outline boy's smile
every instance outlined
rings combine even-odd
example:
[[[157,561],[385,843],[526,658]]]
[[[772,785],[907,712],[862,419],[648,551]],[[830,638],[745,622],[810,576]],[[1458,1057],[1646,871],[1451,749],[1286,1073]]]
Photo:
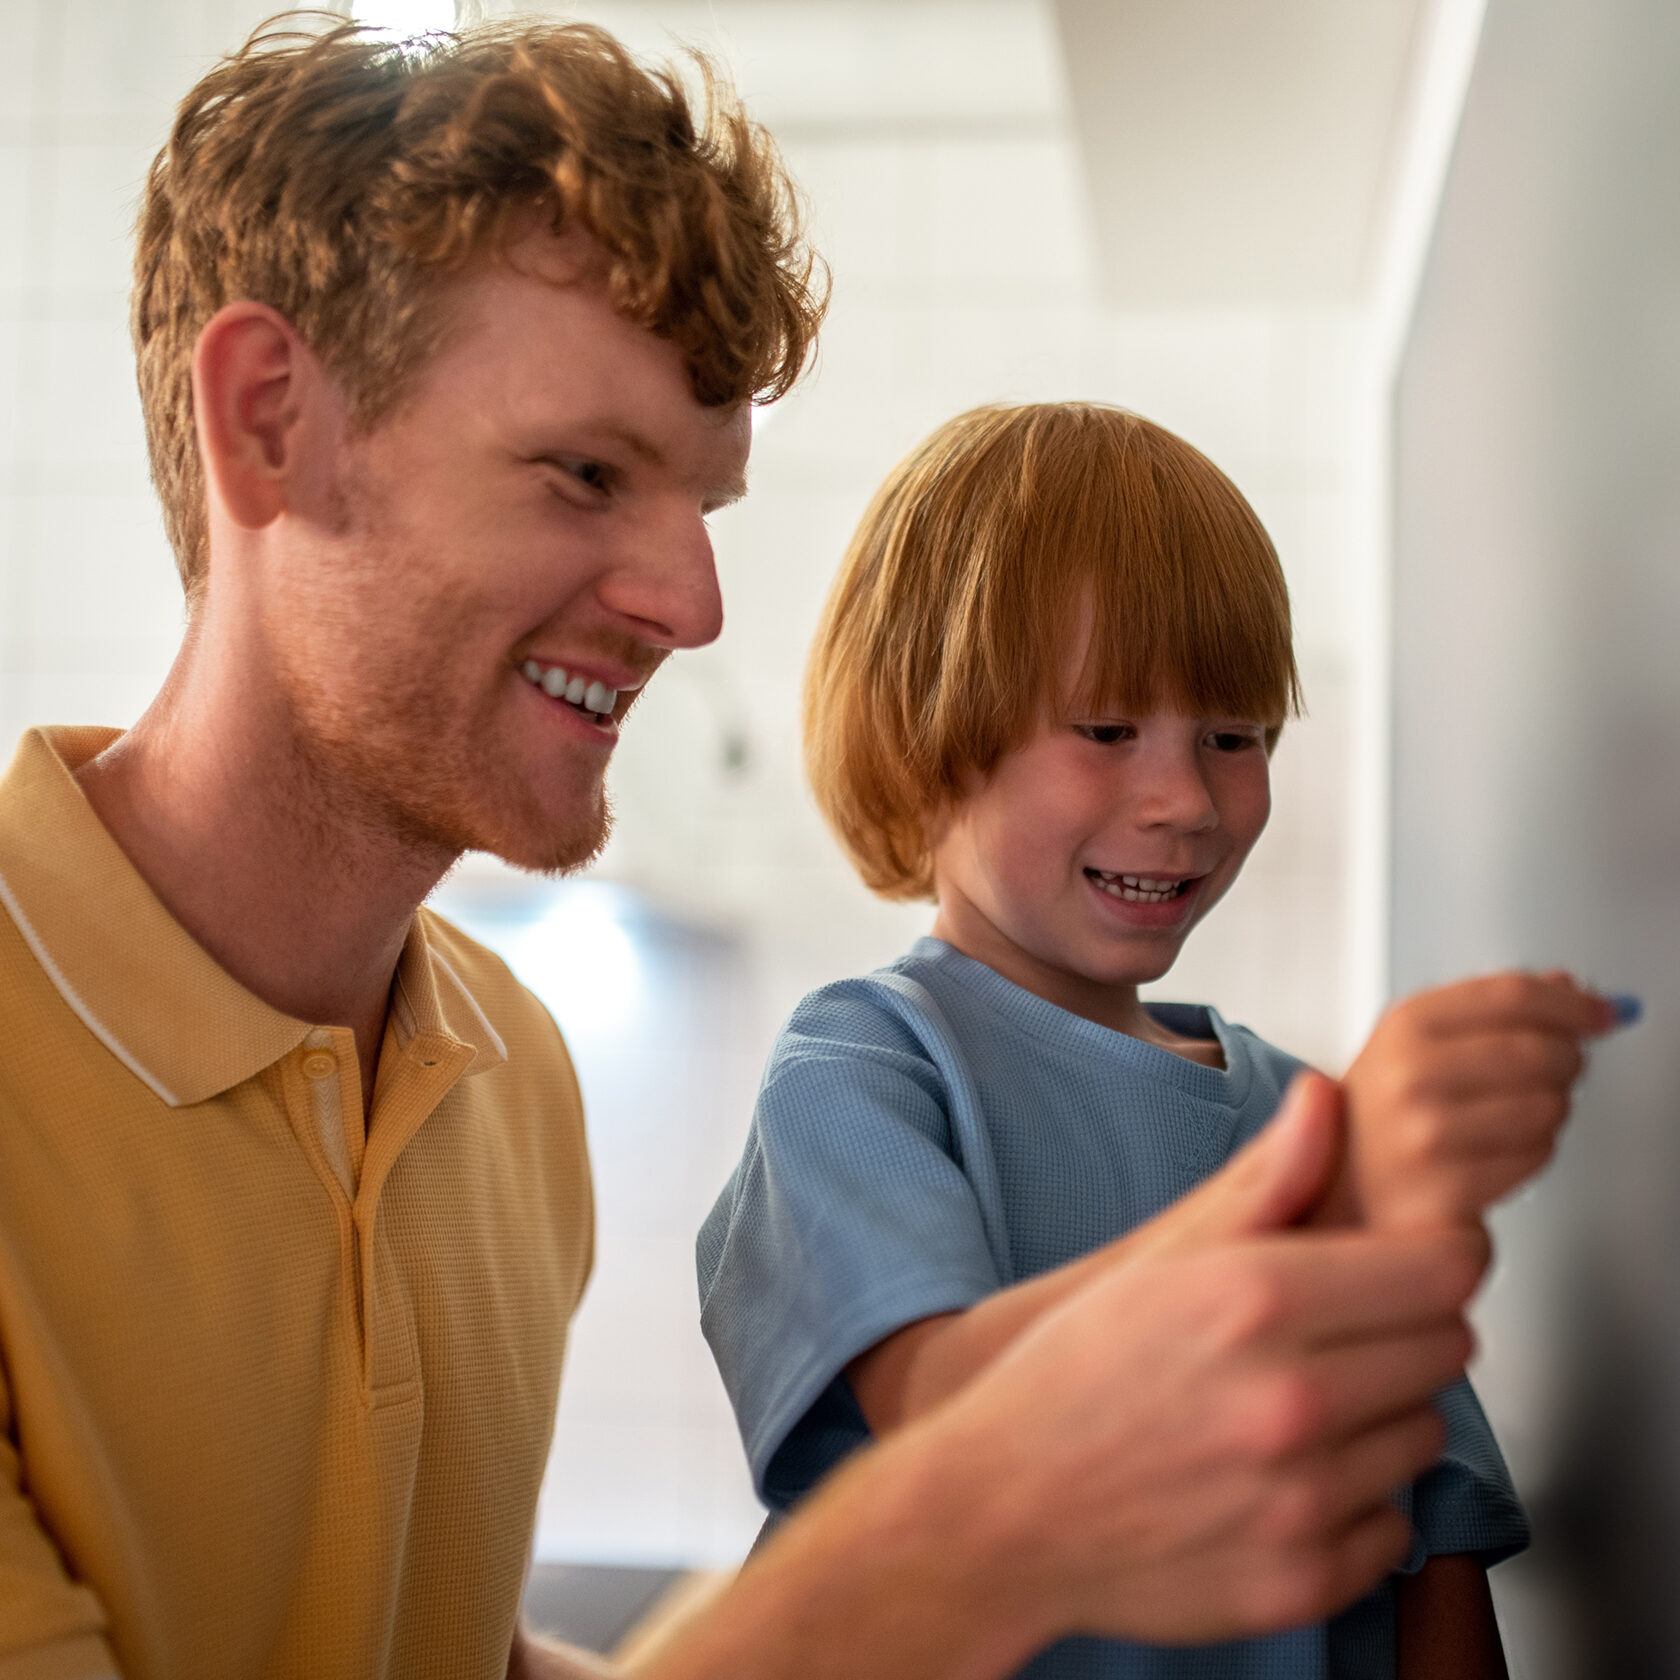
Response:
[[[1159,708],[1140,715],[1064,716],[1042,720],[1026,742],[1003,757],[989,777],[946,815],[933,848],[939,908],[933,933],[1048,1001],[1111,1027],[1149,1038],[1161,1034],[1137,1004],[1136,987],[1167,972],[1188,933],[1230,887],[1269,816],[1269,767],[1265,725],[1254,720],[1199,717]]]

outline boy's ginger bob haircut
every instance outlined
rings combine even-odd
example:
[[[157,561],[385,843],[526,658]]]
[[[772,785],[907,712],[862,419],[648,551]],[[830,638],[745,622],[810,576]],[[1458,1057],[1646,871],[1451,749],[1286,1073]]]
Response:
[[[1286,585],[1273,545],[1245,498],[1209,460],[1175,435],[1126,411],[1092,403],[978,408],[943,425],[897,466],[868,509],[846,553],[824,610],[805,678],[805,764],[818,803],[868,887],[888,899],[928,898],[935,893],[929,824],[1030,734],[1049,706],[1136,714],[1170,702],[1194,714],[1257,720],[1268,725],[1268,748],[1301,704]],[[1062,694],[1070,643],[1088,611],[1092,633],[1076,694]]]
[[[534,20],[478,27],[400,45],[318,13],[319,33],[275,19],[190,91],[148,176],[139,220],[131,319],[152,472],[190,605],[204,588],[208,558],[205,486],[194,433],[190,363],[201,328],[226,302],[254,299],[284,314],[344,388],[355,427],[365,432],[395,408],[450,330],[439,281],[480,259],[495,259],[534,227],[585,231],[602,247],[608,292],[620,314],[673,343],[683,356],[696,399],[709,407],[776,398],[794,383],[810,356],[826,302],[826,275],[804,239],[799,202],[772,143],[697,55],[700,108],[670,71],[648,71],[602,29]]]

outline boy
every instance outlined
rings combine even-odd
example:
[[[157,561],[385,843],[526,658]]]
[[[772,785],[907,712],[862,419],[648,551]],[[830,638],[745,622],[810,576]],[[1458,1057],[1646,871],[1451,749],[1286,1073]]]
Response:
[[[865,517],[832,590],[807,677],[806,754],[817,799],[869,886],[886,896],[936,898],[933,932],[890,968],[817,991],[796,1010],[772,1053],[745,1155],[698,1241],[704,1323],[735,1405],[760,1493],[785,1509],[858,1443],[926,1413],[1083,1276],[1082,1258],[1127,1240],[1262,1130],[1301,1064],[1201,1006],[1141,1004],[1136,988],[1167,971],[1188,933],[1233,882],[1269,815],[1268,757],[1298,698],[1286,589],[1271,542],[1238,491],[1205,458],[1170,434],[1124,412],[1081,404],[978,410],[943,427],[894,473]],[[1448,1441],[1439,1465],[1407,1492],[1417,1536],[1403,1575],[1329,1622],[1260,1640],[1178,1651],[1093,1639],[1062,1641],[1022,1671],[1034,1677],[1503,1675],[1483,1570],[1525,1544],[1526,1526],[1499,1453],[1467,1383],[1440,1397]],[[1424,1225],[1466,1221],[1543,1160],[1581,1060],[1572,1040],[1533,1042],[1418,1106],[1390,1100],[1421,1082],[1412,1041],[1499,1015],[1497,979],[1439,993],[1393,1012],[1348,1076],[1349,1152],[1319,1220]],[[1566,1008],[1581,997],[1561,975],[1546,981]],[[1490,1115],[1526,1114],[1516,1133],[1488,1129]]]

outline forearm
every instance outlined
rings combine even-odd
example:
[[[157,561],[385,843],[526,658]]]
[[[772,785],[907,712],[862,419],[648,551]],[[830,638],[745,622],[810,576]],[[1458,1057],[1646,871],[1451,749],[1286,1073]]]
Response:
[[[952,1474],[949,1432],[933,1447],[920,1430],[907,1430],[837,1471],[673,1650],[641,1672],[642,1680],[909,1680],[993,1680],[1018,1668],[1053,1632],[1043,1599],[1030,1610],[1016,1600],[1017,1548],[1003,1530],[1009,1514],[981,1477]]]
[[[927,1413],[958,1392],[1037,1319],[1081,1289],[1101,1266],[1112,1262],[1128,1239],[1041,1276],[998,1292],[963,1311],[936,1315],[905,1326],[850,1362],[846,1374],[871,1429],[879,1436]]]
[[[520,1627],[516,1630],[507,1668],[507,1680],[613,1680],[621,1671],[595,1654],[535,1636]]]
[[[1430,1558],[1416,1575],[1396,1579],[1397,1680],[1508,1680],[1508,1672],[1484,1569],[1473,1555],[1453,1554]]]

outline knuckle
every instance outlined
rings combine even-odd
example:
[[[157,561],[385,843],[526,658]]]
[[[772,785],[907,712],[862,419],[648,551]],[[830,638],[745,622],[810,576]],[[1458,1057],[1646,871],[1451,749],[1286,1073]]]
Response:
[[[1228,1352],[1250,1346],[1271,1333],[1286,1316],[1288,1308],[1287,1292],[1279,1279],[1263,1267],[1251,1265],[1243,1267],[1232,1279],[1221,1308],[1217,1340]]]
[[[1525,1082],[1544,1074],[1552,1061],[1542,1035],[1526,1027],[1509,1029],[1504,1035],[1501,1059],[1508,1079],[1514,1082]]]
[[[1438,1411],[1432,1406],[1421,1406],[1413,1414],[1405,1444],[1409,1450],[1407,1455],[1421,1470],[1437,1460],[1446,1443],[1446,1426]]]
[[[1243,1444],[1250,1456],[1263,1463],[1278,1463],[1299,1453],[1316,1439],[1323,1429],[1327,1413],[1327,1403],[1320,1384],[1304,1372],[1288,1368],[1272,1371],[1254,1380],[1244,1409]]]
[[[1449,1106],[1434,1101],[1419,1099],[1407,1105],[1391,1130],[1390,1147],[1402,1165],[1427,1165],[1450,1153],[1456,1129],[1455,1115]]]
[[[1299,1626],[1321,1619],[1333,1606],[1339,1574],[1333,1554],[1322,1548],[1309,1548],[1296,1553],[1261,1584],[1256,1612],[1265,1626],[1272,1628]]]
[[[1389,1053],[1412,1048],[1427,1037],[1431,1005],[1430,994],[1423,993],[1410,996],[1391,1005],[1379,1019],[1371,1035],[1371,1042],[1382,1046]]]
[[[1292,1545],[1313,1540],[1324,1532],[1332,1520],[1333,1503],[1328,1490],[1319,1479],[1303,1474],[1288,1478],[1274,1489],[1264,1521],[1264,1537],[1275,1544]]]
[[[1465,1367],[1476,1352],[1477,1343],[1475,1333],[1467,1321],[1459,1320],[1452,1328],[1448,1339],[1445,1362],[1449,1370],[1456,1371]],[[1443,1443],[1445,1435],[1445,1426],[1435,1409],[1430,1407],[1428,1415],[1432,1422],[1440,1426]]]

